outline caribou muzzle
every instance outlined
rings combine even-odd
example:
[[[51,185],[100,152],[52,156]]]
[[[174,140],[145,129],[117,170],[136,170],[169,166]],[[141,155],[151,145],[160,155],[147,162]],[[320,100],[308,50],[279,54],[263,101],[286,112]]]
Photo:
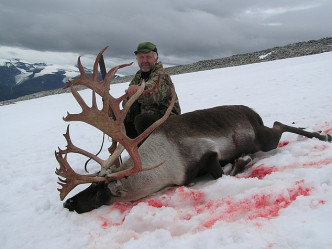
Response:
[[[74,196],[70,198],[63,204],[64,208],[66,208],[70,211],[75,211],[80,214],[83,213],[88,212],[94,209],[98,208],[103,205],[107,205],[110,201],[111,195],[110,191],[105,183],[93,183],[86,189]]]

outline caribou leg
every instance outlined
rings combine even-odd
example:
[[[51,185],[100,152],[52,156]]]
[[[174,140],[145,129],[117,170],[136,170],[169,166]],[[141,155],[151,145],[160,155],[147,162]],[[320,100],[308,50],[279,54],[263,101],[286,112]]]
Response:
[[[219,164],[218,156],[216,152],[213,152],[205,154],[201,160],[203,162],[207,165],[207,172],[215,179],[222,177],[222,176],[224,173],[224,172],[220,163]]]
[[[331,135],[327,134],[322,134],[318,132],[308,132],[301,128],[298,128],[286,125],[279,122],[275,122],[273,128],[274,129],[280,130],[281,133],[285,132],[289,132],[304,136],[310,138],[316,138],[322,141],[332,142],[332,138]]]
[[[306,131],[302,128],[298,128],[286,125],[279,122],[275,122],[272,128],[261,126],[256,129],[257,148],[257,152],[259,150],[266,152],[271,150],[277,148],[281,137],[284,132],[288,132],[304,136],[310,138],[316,138],[322,141],[332,142],[332,138],[331,135],[327,134],[322,134],[319,132],[310,132]]]
[[[302,128],[298,128],[286,125],[279,122],[275,122],[272,129],[264,126],[262,126],[257,128],[257,139],[259,146],[259,150],[266,152],[275,149],[278,145],[281,137],[284,132],[288,132],[304,136],[310,138],[316,138],[322,141],[332,142],[332,137],[328,134],[322,134],[319,132],[310,132],[306,131]],[[234,164],[230,173],[231,176],[235,176],[235,175],[244,171],[246,165],[252,161],[253,159],[252,155],[247,155],[239,158],[235,160]]]
[[[253,160],[254,156],[255,155],[249,154],[251,155],[244,155],[235,160],[231,171],[229,174],[229,175],[234,176],[238,174],[243,172],[245,170],[245,166],[247,165]]]
[[[222,166],[218,159],[218,155],[217,152],[213,151],[208,151],[210,152],[207,152],[201,157],[199,161],[192,165],[186,172],[186,177],[184,177],[188,180],[185,180],[184,185],[188,185],[188,184],[192,183],[192,179],[208,174],[212,176],[215,179],[222,177],[224,173]]]

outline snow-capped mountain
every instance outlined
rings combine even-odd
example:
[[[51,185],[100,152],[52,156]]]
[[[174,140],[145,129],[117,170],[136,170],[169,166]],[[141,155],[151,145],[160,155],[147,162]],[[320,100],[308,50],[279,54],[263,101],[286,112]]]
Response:
[[[35,93],[41,91],[51,90],[63,87],[65,83],[79,75],[79,69],[75,66],[51,65],[43,63],[31,63],[17,59],[0,59],[0,101],[12,99],[29,94]]]

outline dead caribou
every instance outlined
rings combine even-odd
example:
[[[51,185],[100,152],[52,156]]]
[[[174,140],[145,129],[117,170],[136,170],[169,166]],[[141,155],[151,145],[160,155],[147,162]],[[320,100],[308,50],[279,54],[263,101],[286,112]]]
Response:
[[[71,190],[81,183],[92,183],[89,187],[66,201],[63,206],[78,213],[88,212],[103,205],[107,205],[117,202],[135,201],[170,186],[179,186],[191,183],[196,176],[206,173],[210,174],[215,178],[220,178],[224,173],[222,167],[229,163],[233,164],[230,174],[234,175],[243,171],[245,167],[251,160],[247,155],[260,151],[269,151],[276,148],[283,132],[290,132],[311,138],[315,137],[323,141],[331,141],[331,136],[313,132],[307,132],[300,128],[296,128],[275,122],[273,128],[266,127],[258,114],[246,106],[221,106],[209,109],[196,111],[176,116],[168,116],[174,104],[174,85],[172,103],[163,117],[157,121],[142,134],[134,139],[127,138],[123,121],[131,105],[142,94],[153,91],[155,89],[144,90],[144,83],[136,94],[130,98],[122,110],[119,106],[122,100],[128,98],[126,94],[118,98],[114,98],[109,94],[110,82],[117,70],[130,64],[117,66],[109,71],[103,81],[98,81],[98,62],[106,48],[98,54],[95,62],[92,77],[87,76],[78,58],[78,64],[81,76],[77,79],[68,83],[65,87],[70,87],[73,95],[83,110],[80,114],[68,114],[63,120],[68,121],[81,121],[89,124],[97,128],[112,138],[118,145],[110,157],[104,160],[87,151],[77,147],[72,143],[69,133],[69,126],[65,135],[67,142],[67,149],[55,151],[55,156],[60,166],[55,172],[59,176],[60,192],[60,199],[63,200]],[[70,166],[67,160],[67,153],[78,153],[92,159],[101,166],[101,170],[97,173],[86,175],[77,174]],[[92,107],[88,106],[75,89],[73,85],[84,85],[92,90]],[[114,167],[114,162],[125,148],[131,157],[119,167]],[[99,111],[96,101],[96,93],[103,98],[103,107]],[[144,143],[138,149],[138,144],[145,139]]]

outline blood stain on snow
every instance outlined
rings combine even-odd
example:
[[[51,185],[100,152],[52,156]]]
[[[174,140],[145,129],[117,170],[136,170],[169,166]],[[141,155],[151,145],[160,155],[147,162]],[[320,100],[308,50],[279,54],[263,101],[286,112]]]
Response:
[[[315,208],[321,205],[325,205],[327,201],[325,200],[320,199],[318,200],[312,200],[310,206],[311,208]]]
[[[197,190],[192,189],[187,187],[181,186],[183,187],[179,187],[176,192],[179,196],[181,198],[192,203],[192,204],[197,205],[201,204],[205,202],[206,195],[204,192]]]
[[[177,212],[178,219],[184,221],[189,221],[194,217],[200,215],[201,224],[198,229],[205,229],[210,228],[218,221],[232,222],[240,219],[255,220],[259,218],[269,219],[278,216],[280,210],[287,207],[299,196],[305,196],[309,195],[311,188],[306,188],[303,180],[295,183],[293,187],[283,190],[279,193],[267,193],[263,192],[244,198],[240,199],[233,197],[229,197],[213,200],[208,200],[206,192],[194,189],[187,186],[183,186],[167,190],[162,193],[148,197],[132,203],[115,203],[110,206],[108,214],[104,216],[98,216],[102,227],[106,228],[110,226],[121,226],[135,205],[141,204],[159,209],[165,207],[171,208]],[[279,167],[273,166],[267,166],[263,164],[258,165],[246,178],[251,178],[256,177],[261,180],[267,175],[276,172],[295,167],[320,167],[332,163],[332,158],[322,159],[324,160],[302,163],[298,163]],[[114,211],[120,213],[116,222],[106,216],[118,215]],[[314,149],[319,151],[325,149],[325,146],[314,147]],[[321,205],[326,203],[324,200],[317,202]]]
[[[327,149],[329,147],[325,144],[323,144],[319,146],[315,146],[312,148],[316,151],[323,151]]]
[[[312,188],[305,186],[304,180],[295,182],[290,188],[283,189],[278,192],[265,191],[241,198],[231,196],[218,199],[208,199],[206,193],[200,190],[196,190],[189,187],[180,187],[176,189],[168,195],[164,194],[149,197],[133,203],[116,203],[111,206],[110,210],[118,210],[122,215],[122,221],[117,223],[111,221],[113,219],[102,216],[98,216],[102,227],[106,228],[110,226],[121,226],[133,207],[139,204],[147,205],[148,206],[158,208],[166,207],[171,208],[177,212],[177,218],[183,222],[189,221],[194,217],[199,217],[200,221],[196,230],[209,229],[218,221],[233,222],[243,219],[256,222],[258,218],[270,219],[278,216],[281,209],[288,207],[299,196],[308,196]],[[318,204],[324,204],[323,201]]]
[[[120,226],[123,222],[123,221],[119,223],[116,222],[112,222],[112,220],[103,216],[99,215],[98,218],[101,221],[102,225],[101,223],[102,228],[106,229],[107,227],[112,226]]]
[[[332,128],[330,128],[323,131],[325,134],[331,134],[332,132]]]
[[[179,186],[181,187],[174,188],[174,190],[163,193],[165,194],[148,197],[137,202],[138,203],[144,203],[150,206],[158,208],[165,207],[171,207],[176,205],[176,203],[180,203],[181,201],[181,205],[187,205],[191,206],[194,205],[198,205],[204,203],[205,201],[206,194],[202,191],[193,189],[193,188],[188,187],[184,186]]]
[[[281,147],[283,147],[289,144],[289,141],[280,141],[278,145],[279,149]]]
[[[152,200],[148,200],[147,203],[148,205],[156,208],[160,208],[164,206],[166,206],[160,202],[159,202],[155,200],[151,199]]]
[[[100,216],[99,217],[99,218],[102,222],[102,227],[105,228],[108,226],[108,219],[104,218],[106,217]]]
[[[263,164],[256,166],[253,170],[246,178],[255,178],[262,179],[266,176],[272,174],[272,173],[282,171],[288,169],[300,167],[304,168],[315,167],[319,167],[327,165],[332,163],[332,158],[327,158],[322,160],[309,162],[299,164],[299,163],[283,166],[278,167],[274,166],[267,166]],[[323,147],[318,147],[320,148],[315,148],[318,149],[323,149]]]
[[[248,178],[252,178],[257,177],[259,179],[263,179],[266,175],[270,175],[271,173],[279,171],[278,170],[278,168],[274,166],[270,167],[268,167],[263,164],[262,164],[260,165],[259,165],[252,171],[248,177]]]
[[[122,214],[127,212],[132,209],[133,205],[134,204],[127,202],[121,203],[117,202],[119,203],[115,203],[110,206],[110,211],[117,210]]]
[[[202,191],[193,189],[185,186],[180,186],[182,187],[173,188],[164,192],[163,194],[151,196],[142,199],[132,203],[115,203],[110,206],[108,214],[117,210],[123,217],[122,221],[117,223],[112,222],[112,219],[102,216],[98,216],[99,220],[101,220],[103,229],[109,226],[117,226],[122,225],[125,220],[126,216],[130,213],[131,209],[139,204],[144,204],[148,206],[156,208],[169,207],[179,211],[180,217],[185,220],[190,220],[192,216],[191,213],[187,213],[179,210],[186,206],[191,208],[198,205],[205,203],[206,194]]]
[[[241,219],[253,220],[259,218],[271,219],[278,216],[280,210],[289,206],[299,196],[308,196],[312,188],[306,187],[303,180],[295,182],[293,187],[286,189],[286,191],[281,191],[281,193],[260,193],[241,199],[237,199],[233,197],[229,197],[218,200],[212,200],[196,209],[197,213],[209,213],[208,217],[202,224],[202,228],[210,228],[218,221],[232,222]]]
[[[318,167],[330,164],[332,163],[332,158],[326,158],[328,159],[319,160],[321,161],[311,162],[305,163],[302,165],[304,168],[311,167]]]
[[[134,204],[129,202],[126,202],[122,203],[114,203],[109,207],[107,212],[105,216],[99,215],[97,216],[99,220],[100,220],[102,224],[101,225],[104,229],[111,226],[118,226],[122,225],[124,221],[126,216],[130,211],[134,205],[132,205]],[[107,217],[110,213],[115,212],[113,211],[121,213],[118,215],[121,215],[120,218],[120,220],[122,215],[123,217],[122,220],[119,222],[114,222],[111,218]]]

